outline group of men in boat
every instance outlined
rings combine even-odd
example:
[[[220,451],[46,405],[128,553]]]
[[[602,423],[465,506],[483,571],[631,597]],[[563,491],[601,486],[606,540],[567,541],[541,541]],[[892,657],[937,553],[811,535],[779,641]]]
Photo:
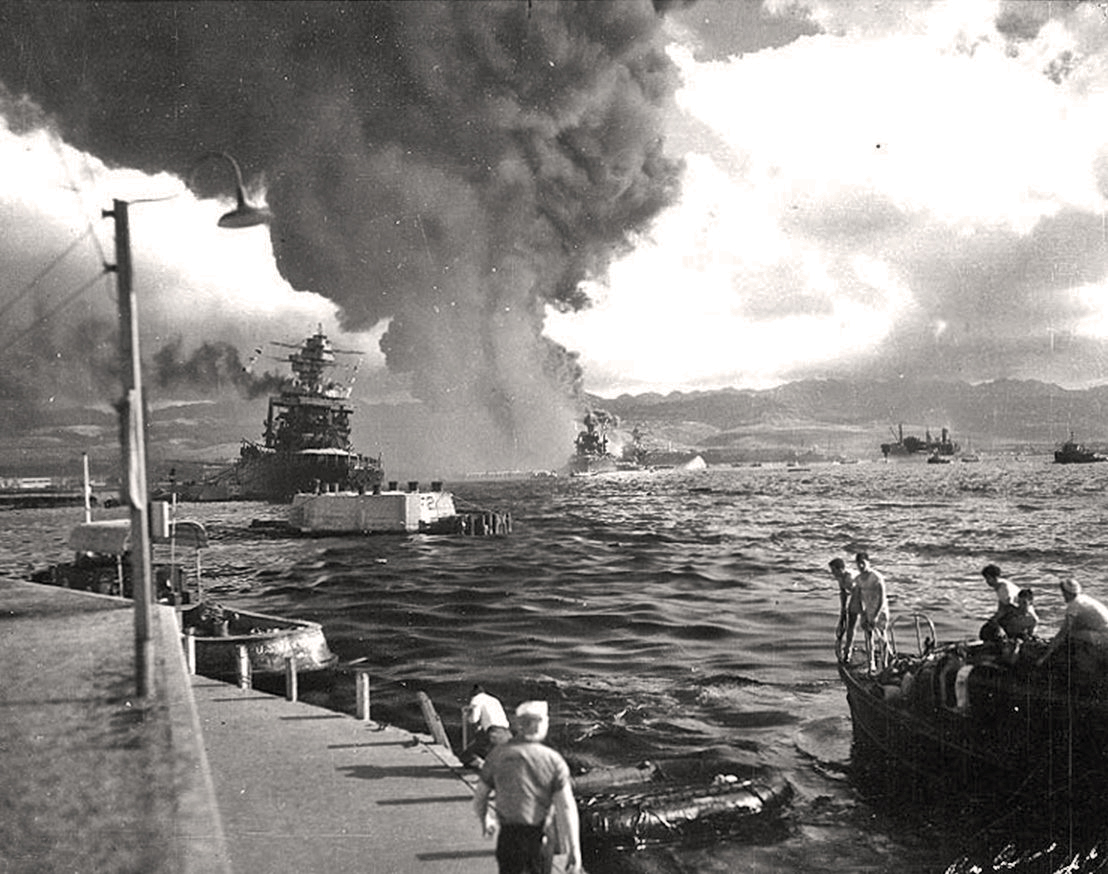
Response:
[[[842,558],[831,559],[828,567],[838,583],[840,611],[836,632],[836,657],[849,665],[853,659],[857,626],[861,625],[864,636],[868,671],[873,673],[887,665],[889,656],[887,634],[889,619],[888,594],[884,576],[874,569],[867,552],[858,552],[854,558],[859,572],[853,575]],[[1108,606],[1084,592],[1081,584],[1074,578],[1065,578],[1058,584],[1065,606],[1062,625],[1035,662],[1041,667],[1059,651],[1068,652],[1076,668],[1094,677],[1108,672]],[[986,583],[997,595],[997,608],[981,628],[980,636],[983,641],[1010,642],[1015,647],[1033,638],[1039,619],[1034,607],[1034,592],[1029,588],[1021,588],[1004,578],[998,565],[988,564],[981,571]]]

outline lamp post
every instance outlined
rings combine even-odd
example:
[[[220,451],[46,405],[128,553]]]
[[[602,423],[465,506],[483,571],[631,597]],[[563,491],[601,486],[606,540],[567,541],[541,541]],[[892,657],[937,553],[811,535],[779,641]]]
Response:
[[[115,271],[117,282],[120,340],[120,356],[124,394],[119,404],[122,463],[122,496],[130,509],[130,537],[135,647],[136,695],[146,699],[152,691],[153,643],[151,635],[153,597],[151,535],[149,520],[144,406],[137,304],[133,283],[128,207],[130,202],[115,199],[112,210],[103,212],[103,216],[114,218],[115,229],[116,264],[106,268]],[[219,227],[244,228],[266,223],[271,217],[267,210],[250,206],[245,201],[241,170],[233,157],[223,151],[204,155],[193,167],[211,157],[225,158],[235,171],[237,207],[219,219]]]

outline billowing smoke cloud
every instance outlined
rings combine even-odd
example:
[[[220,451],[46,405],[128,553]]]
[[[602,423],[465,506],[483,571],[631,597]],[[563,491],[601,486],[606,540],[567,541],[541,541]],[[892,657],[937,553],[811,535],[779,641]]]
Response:
[[[67,141],[113,164],[186,176],[197,156],[211,150],[232,150],[250,179],[264,178],[272,213],[271,240],[281,274],[295,287],[333,299],[343,328],[361,332],[388,321],[381,345],[391,371],[411,374],[413,393],[437,407],[472,411],[489,438],[490,457],[525,446],[535,451],[516,463],[549,463],[561,443],[582,378],[576,356],[541,335],[547,305],[570,310],[588,305],[579,283],[603,273],[676,195],[680,166],[663,153],[660,116],[674,88],[675,71],[662,49],[659,12],[648,2],[504,2],[84,4],[5,3],[0,8],[0,78],[15,95],[28,94],[56,123]],[[159,362],[183,362],[190,355],[172,349]]]
[[[214,387],[218,390],[232,387],[249,399],[280,391],[284,380],[281,376],[269,373],[256,377],[242,360],[236,347],[226,343],[205,343],[186,357],[180,338],[163,345],[153,356],[154,379],[159,386],[173,390],[196,391]]]

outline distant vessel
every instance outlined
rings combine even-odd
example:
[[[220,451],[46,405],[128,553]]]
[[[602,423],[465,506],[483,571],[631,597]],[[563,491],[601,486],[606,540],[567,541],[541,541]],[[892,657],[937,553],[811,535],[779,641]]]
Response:
[[[903,431],[903,423],[895,435],[898,439],[894,442],[881,444],[881,450],[886,461],[891,459],[910,458],[930,459],[934,457],[943,458],[953,456],[958,452],[959,446],[950,439],[949,432],[945,427],[941,429],[941,436],[939,440],[933,440],[930,430],[926,430],[924,439],[911,435],[905,437]]]
[[[607,426],[610,418],[604,411],[589,411],[585,414],[583,421],[586,430],[578,432],[575,441],[575,454],[570,460],[568,467],[570,476],[578,476],[617,471],[619,466],[617,458],[608,451]]]
[[[1055,463],[1067,464],[1074,463],[1091,463],[1108,461],[1108,456],[1090,450],[1075,441],[1072,431],[1069,440],[1063,443],[1061,448],[1055,451],[1054,456]]]
[[[283,384],[279,395],[270,397],[263,442],[243,441],[237,463],[197,483],[167,483],[160,491],[165,494],[175,493],[181,501],[253,500],[287,502],[298,493],[326,491],[370,491],[381,484],[383,477],[381,459],[358,455],[350,442],[351,387],[328,379],[336,363],[336,354],[357,354],[334,349],[321,327],[286,357],[294,375]]]

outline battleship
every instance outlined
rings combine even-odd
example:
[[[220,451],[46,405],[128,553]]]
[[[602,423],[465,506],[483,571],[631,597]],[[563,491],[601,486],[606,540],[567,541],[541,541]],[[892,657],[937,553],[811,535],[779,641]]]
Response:
[[[607,430],[610,423],[614,425],[614,419],[603,410],[589,410],[584,417],[585,430],[578,433],[575,439],[575,454],[571,457],[568,467],[570,476],[581,476],[602,473],[612,472],[618,469],[617,458],[609,452]]]
[[[951,440],[949,432],[945,427],[941,429],[941,436],[939,440],[933,440],[930,430],[926,430],[924,439],[911,435],[905,437],[903,431],[902,423],[894,435],[898,439],[894,442],[881,444],[881,450],[885,460],[896,459],[917,459],[925,460],[938,459],[937,464],[957,454],[959,446]]]
[[[214,501],[251,500],[288,503],[296,494],[335,491],[367,492],[379,488],[383,478],[381,459],[359,455],[350,442],[351,386],[330,380],[330,373],[336,365],[336,354],[359,354],[335,349],[320,326],[316,333],[297,345],[274,343],[294,350],[285,357],[294,375],[285,380],[278,395],[270,397],[262,442],[243,439],[238,460],[232,465],[196,482],[170,482],[161,489],[166,495],[175,494],[180,501]]]

